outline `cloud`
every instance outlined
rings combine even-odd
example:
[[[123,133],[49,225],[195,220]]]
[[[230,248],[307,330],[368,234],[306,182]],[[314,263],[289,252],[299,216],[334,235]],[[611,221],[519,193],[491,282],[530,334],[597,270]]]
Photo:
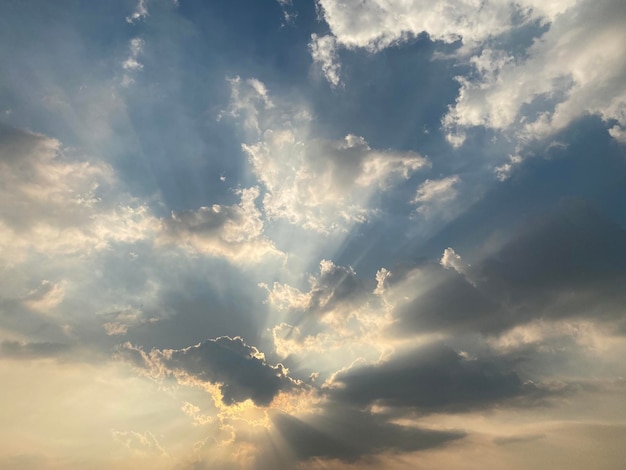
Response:
[[[286,321],[282,322],[271,329],[276,353],[283,357],[294,355],[298,359],[312,354],[304,360],[324,370],[337,366],[337,354],[341,351],[345,359],[349,356],[354,358],[378,356],[385,346],[379,344],[380,336],[391,319],[388,315],[388,311],[379,294],[380,290],[371,291],[366,284],[351,267],[339,266],[328,260],[321,260],[319,274],[308,276],[309,290],[303,291],[290,285],[276,282],[270,287],[264,284],[259,285],[268,290],[268,303],[279,314],[286,314]]]
[[[43,313],[49,313],[51,309],[52,309],[62,302],[65,294],[64,283],[53,283],[47,280],[43,280],[38,288],[32,290],[27,294],[23,300],[24,304],[31,309],[39,311]]]
[[[619,0],[605,2],[599,6],[593,1],[576,2],[568,0],[546,4],[535,0],[505,3],[496,1],[477,2],[473,0],[458,2],[441,1],[425,3],[414,0],[406,2],[374,0],[354,6],[343,0],[319,0],[319,4],[337,45],[347,48],[365,48],[371,51],[378,51],[423,33],[427,33],[431,40],[451,44],[458,41],[462,46],[457,52],[457,58],[469,57],[473,72],[458,78],[460,89],[456,102],[443,120],[448,139],[456,147],[464,142],[467,128],[482,126],[512,133],[523,141],[548,137],[586,114],[597,114],[610,126],[609,132],[615,138],[623,141],[626,122],[626,72],[623,66],[623,45],[626,41],[626,26],[623,3]],[[520,31],[534,36],[534,41],[528,46],[513,51],[506,36]],[[338,62],[333,61],[333,67],[339,67]]]
[[[147,7],[148,0],[138,0],[135,10],[130,16],[126,17],[126,21],[129,23],[133,23],[139,20],[145,19],[149,14]]]
[[[404,426],[392,423],[385,416],[359,410],[344,404],[330,404],[324,410],[313,415],[300,418],[281,413],[275,413],[272,419],[280,436],[285,440],[297,460],[306,461],[314,458],[337,459],[348,462],[355,462],[387,452],[404,452],[429,449],[442,446],[465,436],[463,432],[425,429],[412,426]]]
[[[282,310],[303,311],[322,314],[333,310],[341,305],[357,300],[361,300],[366,292],[363,285],[357,278],[355,271],[350,267],[337,266],[331,261],[323,259],[320,263],[320,275],[309,277],[310,291],[302,292],[298,289],[285,284],[275,283],[269,291],[268,301],[274,306]]]
[[[128,331],[128,329],[147,324],[157,323],[160,319],[154,316],[146,318],[145,313],[140,309],[129,306],[128,307],[103,314],[102,316],[105,321],[101,324],[108,336],[112,336],[125,335]]]
[[[522,157],[518,155],[510,155],[508,162],[494,168],[494,172],[496,176],[499,181],[504,181],[508,179],[511,175],[513,169],[523,161]]]
[[[283,255],[270,240],[263,235],[263,225],[262,214],[254,204],[260,193],[257,187],[239,190],[240,200],[239,204],[228,206],[215,204],[210,207],[202,207],[197,210],[173,211],[170,217],[162,219],[162,231],[160,241],[167,243],[184,243],[196,251],[215,256],[222,256],[232,261],[244,263],[255,263],[268,256],[279,257]]]
[[[405,2],[377,0],[361,3],[355,6],[344,0],[319,0],[324,19],[328,24],[333,34],[342,45],[351,48],[366,48],[372,51],[377,51],[422,33],[427,33],[432,40],[450,43],[460,41],[469,46],[473,46],[512,28],[512,16],[517,10],[515,6],[495,1],[477,2],[473,0],[464,0],[459,2],[445,1],[425,3],[418,0],[410,0]],[[518,2],[522,5],[529,2]]]
[[[122,431],[112,430],[111,433],[114,440],[133,452],[140,456],[156,453],[162,457],[170,457],[159,443],[156,437],[150,432],[141,433],[134,431]]]
[[[373,193],[387,190],[400,181],[408,179],[413,173],[429,165],[428,160],[417,153],[372,149],[363,137],[348,134],[343,140],[318,139],[310,135],[310,114],[305,107],[274,103],[263,84],[255,80],[242,81],[237,79],[232,81],[232,97],[229,112],[232,116],[242,115],[244,124],[249,134],[249,142],[241,146],[248,156],[253,172],[265,190],[263,197],[263,208],[270,219],[285,219],[290,222],[323,233],[339,230],[344,230],[352,224],[365,221],[372,216],[373,210],[367,206]]]
[[[417,331],[470,330],[493,334],[538,319],[585,318],[595,321],[611,323],[620,320],[620,306],[625,300],[621,285],[626,280],[626,269],[622,260],[626,258],[625,231],[585,204],[573,204],[553,213],[525,221],[513,237],[474,266],[459,266],[461,276],[453,265],[461,262],[447,249],[441,261],[442,266],[451,265],[455,270],[445,270],[433,264],[424,264],[405,274],[395,276],[394,284],[385,293],[386,300],[394,305],[394,315],[397,320],[393,331]],[[412,288],[413,292],[407,302],[406,295]]]
[[[218,385],[223,402],[228,406],[251,399],[257,406],[268,406],[281,390],[289,390],[297,386],[297,382],[288,377],[286,369],[280,364],[274,366],[267,363],[264,356],[258,349],[243,342],[242,338],[219,337],[182,349],[154,349],[147,353],[140,348],[125,342],[118,350],[119,356],[153,377],[158,378],[173,376],[182,384],[202,387],[207,384]]]
[[[418,212],[427,215],[436,209],[439,209],[447,203],[455,199],[457,195],[457,189],[454,187],[459,183],[460,179],[457,175],[452,175],[439,180],[433,180],[427,179],[417,188],[416,195],[412,202],[418,205]]]
[[[338,61],[336,49],[336,42],[333,35],[320,36],[312,34],[309,46],[311,53],[314,62],[320,65],[325,77],[334,88],[341,84],[340,69],[341,67]]]
[[[464,411],[475,408],[491,407],[495,404],[527,395],[532,396],[537,390],[535,385],[523,381],[515,372],[510,370],[510,365],[494,359],[467,358],[462,354],[442,345],[430,345],[413,351],[403,356],[393,358],[377,364],[351,368],[337,373],[327,385],[329,394],[335,399],[344,402],[364,406],[376,404],[384,406],[413,408],[423,413],[438,411]]]
[[[470,60],[475,70],[475,78],[459,78],[461,87],[457,101],[442,121],[453,139],[461,136],[466,128],[482,126],[512,133],[522,140],[545,138],[563,129],[577,119],[589,114],[595,114],[611,125],[611,134],[619,140],[626,123],[626,71],[623,66],[623,45],[626,41],[626,26],[623,3],[618,0],[605,2],[599,6],[594,2],[579,2],[557,16],[550,22],[549,27],[523,54],[516,55],[503,50],[485,49]]]
[[[130,53],[126,60],[122,64],[122,68],[124,72],[121,83],[122,87],[128,87],[134,83],[134,74],[142,70],[144,66],[138,60],[140,55],[143,51],[145,45],[145,41],[138,37],[137,37],[130,40],[129,45],[129,49]]]
[[[462,262],[461,256],[456,253],[451,247],[445,249],[441,258],[440,263],[444,268],[453,269],[459,273],[459,274],[463,274],[466,270],[467,266]]]
[[[113,242],[132,242],[147,238],[154,228],[155,219],[150,216],[147,207],[138,203],[120,189],[113,170],[103,162],[95,160],[88,161],[71,158],[64,152],[59,141],[43,135],[4,126],[0,126],[0,226],[4,234],[0,241],[0,258],[15,262],[34,252],[53,254],[81,254],[103,249]]]

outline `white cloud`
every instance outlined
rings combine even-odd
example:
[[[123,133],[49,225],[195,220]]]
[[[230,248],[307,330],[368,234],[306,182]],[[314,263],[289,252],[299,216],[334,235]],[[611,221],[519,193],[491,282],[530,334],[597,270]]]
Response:
[[[459,254],[458,255],[453,248],[449,247],[444,250],[444,251],[440,260],[440,265],[447,269],[451,269],[455,271],[466,278],[467,281],[474,286],[477,286],[476,280],[469,265],[464,262]]]
[[[432,39],[450,43],[460,40],[471,44],[483,41],[493,35],[500,33],[509,27],[513,7],[505,2],[471,0],[426,2],[415,0],[400,1],[396,0],[376,0],[355,4],[345,0],[318,0],[319,4],[322,8],[324,17],[339,42],[347,47],[359,47],[377,51],[397,42],[424,32],[428,33]]]
[[[312,34],[309,46],[313,60],[321,66],[324,75],[330,84],[335,87],[341,83],[340,70],[340,64],[338,60],[336,49],[336,41],[333,35],[320,36]]]
[[[231,105],[228,111],[231,115],[241,116],[249,136],[250,143],[243,144],[243,149],[248,155],[252,170],[264,187],[263,206],[268,218],[281,218],[309,229],[324,232],[346,229],[349,225],[366,220],[374,212],[367,205],[373,192],[386,190],[398,181],[405,180],[418,170],[428,165],[428,160],[416,153],[372,149],[363,137],[350,135],[341,140],[316,139],[310,135],[310,114],[304,106],[277,105],[270,99],[265,87],[258,81],[242,81],[238,79],[230,81],[233,88]]]
[[[16,262],[31,253],[37,252],[52,256],[56,254],[82,254],[105,248],[112,242],[131,242],[146,238],[155,227],[155,219],[149,215],[147,208],[119,189],[113,170],[106,164],[96,160],[88,161],[69,158],[64,154],[59,141],[42,135],[8,128],[0,129],[0,252],[0,257],[11,263]]]
[[[125,61],[121,64],[124,71],[121,84],[125,87],[130,86],[134,81],[134,74],[143,69],[143,65],[139,61],[139,56],[143,51],[145,44],[144,40],[138,37],[130,40],[129,45],[129,55]]]
[[[548,30],[525,51],[526,57],[507,56],[506,52],[487,49],[471,59],[478,76],[474,79],[460,78],[461,88],[457,101],[443,121],[451,137],[457,140],[466,127],[483,126],[505,131],[511,131],[523,140],[545,138],[564,128],[576,119],[588,114],[596,114],[608,122],[617,121],[610,133],[618,139],[626,123],[626,69],[623,58],[626,41],[626,23],[622,1],[600,3],[582,2],[554,19]]]
[[[445,204],[455,199],[457,195],[457,189],[454,187],[459,183],[460,179],[456,174],[439,180],[433,180],[427,179],[418,187],[415,197],[412,202],[419,205],[418,212],[427,215],[431,213],[435,208],[439,208]]]
[[[548,23],[577,2],[573,0],[562,0],[554,2],[543,2],[536,0],[522,0],[514,2],[504,2],[496,0],[444,0],[429,2],[418,0],[374,0],[356,3],[345,0],[317,0],[324,19],[339,43],[346,48],[365,48],[372,51],[377,51],[425,32],[432,40],[450,43],[461,41],[466,52],[494,37],[509,31],[521,24],[528,23],[538,19]]]
[[[504,181],[509,178],[515,166],[519,165],[523,160],[522,156],[516,155],[509,155],[509,161],[493,169],[496,175],[496,176],[499,181]]]
[[[453,269],[462,275],[466,270],[467,266],[462,262],[461,256],[456,253],[455,250],[449,247],[445,249],[440,260],[440,264],[445,268],[449,269]]]
[[[259,195],[258,187],[245,189],[240,191],[240,203],[235,205],[225,206],[216,204],[210,207],[202,207],[197,210],[179,211],[173,211],[169,218],[162,219],[161,243],[184,243],[195,251],[215,256],[223,256],[233,261],[245,263],[257,262],[266,256],[280,256],[284,255],[263,235],[263,223],[260,212],[254,204]]]
[[[361,295],[366,292],[357,280],[355,271],[350,267],[337,266],[331,260],[321,260],[320,265],[320,271],[319,276],[309,276],[310,291],[303,292],[296,288],[288,285],[275,282],[271,289],[268,288],[269,295],[268,300],[272,305],[282,310],[296,310],[322,313],[333,310],[359,297],[359,301],[363,300]]]
[[[149,14],[147,7],[148,0],[139,0],[134,11],[130,16],[126,17],[126,21],[129,23],[133,23],[136,21],[145,19]]]
[[[268,291],[268,304],[286,315],[287,320],[271,329],[275,347],[278,354],[285,357],[292,354],[297,355],[310,363],[310,367],[321,367],[325,368],[339,366],[339,359],[366,357],[371,360],[378,358],[390,345],[383,339],[385,328],[391,321],[390,312],[383,298],[385,281],[392,274],[384,268],[378,271],[376,275],[377,287],[371,292],[351,267],[339,266],[329,260],[321,260],[319,267],[319,273],[308,277],[308,290],[304,291],[289,285],[276,282],[270,287],[264,284],[259,285]],[[315,358],[309,357],[311,353],[315,353]]]
[[[621,0],[601,2],[565,0],[553,2],[526,0],[516,2],[484,1],[475,0],[424,2],[417,0],[375,0],[354,4],[345,0],[318,0],[324,20],[328,23],[337,46],[377,51],[421,33],[427,33],[432,40],[448,43],[459,41],[463,46],[456,52],[459,58],[469,55],[474,70],[470,75],[457,78],[461,86],[457,100],[443,120],[449,142],[457,147],[463,144],[466,130],[477,125],[513,133],[522,142],[548,137],[582,116],[594,113],[611,125],[610,134],[619,141],[626,141],[626,67],[623,59],[626,40],[626,14]],[[540,24],[545,28],[526,50],[512,51],[501,45],[496,39],[534,23]]]

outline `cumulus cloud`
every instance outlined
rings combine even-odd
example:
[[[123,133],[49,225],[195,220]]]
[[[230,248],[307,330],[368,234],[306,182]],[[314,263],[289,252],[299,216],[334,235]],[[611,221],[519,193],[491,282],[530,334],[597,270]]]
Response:
[[[469,358],[462,354],[442,345],[429,345],[399,357],[395,357],[381,363],[351,368],[337,373],[326,385],[331,396],[347,403],[366,405],[376,404],[393,407],[408,407],[417,409],[422,412],[447,411],[460,411],[480,407],[490,407],[499,402],[536,393],[536,386],[531,383],[526,383],[514,372],[510,370],[510,364],[502,363],[492,359]]]
[[[147,208],[122,192],[116,194],[119,185],[111,168],[102,162],[81,160],[67,157],[64,152],[59,141],[43,135],[1,126],[0,131],[0,226],[4,235],[0,238],[0,258],[14,262],[33,252],[67,254],[84,253],[105,248],[112,242],[133,242],[147,237],[154,228],[154,220],[149,214]]]
[[[350,267],[337,266],[331,261],[323,259],[320,263],[320,272],[318,276],[309,276],[310,291],[303,292],[296,288],[285,284],[275,283],[269,291],[268,301],[277,308],[282,309],[323,313],[334,310],[341,304],[349,303],[356,300],[361,300],[365,291],[364,287],[358,279],[354,270]]]
[[[621,286],[626,278],[625,264],[626,254],[624,230],[588,206],[577,204],[536,219],[525,220],[523,228],[500,248],[469,268],[463,264],[453,251],[446,250],[440,262],[442,267],[432,264],[424,264],[401,276],[396,276],[396,281],[385,293],[386,300],[393,304],[397,332],[418,331],[470,330],[494,334],[539,319],[585,318],[598,322],[619,322],[622,317],[620,306],[625,301]]]
[[[609,132],[615,139],[623,141],[626,124],[626,70],[623,65],[623,45],[626,41],[624,5],[620,0],[605,1],[600,5],[591,1],[576,2],[571,0],[547,3],[528,0],[518,2],[478,1],[470,0],[460,2],[442,1],[426,3],[415,0],[406,2],[376,0],[353,5],[343,0],[319,0],[319,4],[337,45],[348,48],[364,48],[375,52],[422,33],[427,33],[431,40],[449,43],[459,42],[461,56],[470,56],[469,61],[474,70],[470,75],[457,77],[461,86],[457,100],[443,120],[449,142],[458,147],[464,142],[466,130],[471,127],[482,126],[512,133],[522,141],[548,137],[586,114],[596,114],[611,126]],[[529,30],[536,24],[541,25],[532,44],[516,52],[506,47],[507,41],[497,40],[515,31]],[[333,67],[340,66],[333,60]]]
[[[445,249],[442,256],[440,260],[440,264],[445,268],[449,268],[453,269],[461,274],[465,273],[466,265],[462,261],[461,256],[456,253],[451,247]]]
[[[124,192],[112,168],[101,161],[68,158],[58,140],[30,132],[1,127],[0,135],[0,225],[4,233],[0,240],[0,256],[13,262],[23,259],[28,253],[37,252],[49,254],[83,254],[106,248],[115,242],[129,243],[156,238],[161,244],[180,244],[200,253],[224,257],[236,262],[253,263],[267,256],[280,258],[284,255],[264,236],[262,215],[254,202],[260,195],[257,187],[239,190],[240,203],[232,205],[214,205],[193,210],[173,211],[170,216],[160,220],[153,216],[149,208]],[[48,301],[60,299],[62,283],[48,293]],[[34,296],[30,304],[36,305]]]
[[[626,70],[623,65],[623,45],[626,40],[623,2],[611,1],[598,5],[594,2],[581,2],[554,18],[547,31],[526,50],[523,57],[509,55],[506,51],[486,49],[471,59],[477,74],[475,79],[460,78],[461,88],[457,101],[442,122],[453,134],[471,126],[483,126],[501,130],[511,130],[523,139],[544,138],[564,128],[576,119],[588,114],[596,114],[609,123],[616,122],[610,131],[618,140],[626,123]]]
[[[374,192],[387,190],[397,182],[408,179],[412,174],[428,165],[428,160],[417,153],[372,149],[363,137],[350,135],[341,140],[316,139],[310,135],[310,113],[303,107],[291,107],[273,102],[261,82],[236,80],[230,82],[233,87],[230,115],[242,115],[245,127],[249,132],[249,143],[243,144],[253,171],[264,187],[263,206],[267,217],[285,219],[292,223],[321,232],[344,230],[351,224],[364,221],[373,214],[367,203]]]
[[[460,255],[456,253],[454,249],[449,247],[445,249],[439,262],[441,266],[447,269],[452,269],[461,275],[465,276],[466,279],[473,285],[475,285],[475,281],[473,279],[473,274],[470,268],[470,266],[464,263]]]
[[[203,388],[207,385],[218,385],[224,404],[230,405],[251,399],[257,406],[268,406],[281,390],[289,390],[298,386],[297,382],[288,377],[288,373],[282,364],[272,365],[266,362],[264,354],[254,347],[248,345],[239,337],[221,337],[214,339],[210,339],[196,345],[181,349],[154,349],[148,352],[127,342],[118,349],[118,355],[149,375],[156,378],[171,376],[175,377],[179,383]]]
[[[372,289],[351,267],[340,266],[328,260],[321,260],[319,273],[308,276],[308,291],[290,285],[276,282],[272,286],[260,285],[268,291],[268,302],[277,314],[285,315],[285,320],[271,329],[276,353],[282,357],[290,357],[297,361],[301,359],[318,370],[329,371],[342,366],[343,361],[364,359],[375,360],[389,347],[382,337],[392,319],[382,296],[387,279],[391,274],[384,268],[377,273],[376,288]]]
[[[210,207],[202,207],[197,210],[173,211],[169,218],[162,219],[162,231],[161,240],[165,242],[186,244],[194,250],[214,256],[222,256],[237,262],[248,263],[254,263],[267,256],[279,256],[283,255],[263,234],[263,226],[262,215],[254,204],[260,193],[257,187],[240,190],[240,204],[228,206],[215,204]]]
[[[502,33],[512,27],[512,15],[516,10],[515,6],[497,1],[478,2],[474,0],[464,0],[459,2],[443,1],[425,3],[418,0],[402,1],[391,1],[377,0],[361,3],[356,6],[345,0],[318,0],[325,20],[340,43],[351,48],[357,47],[377,51],[410,37],[426,32],[432,40],[450,43],[460,41],[471,46],[482,42],[489,38]]]

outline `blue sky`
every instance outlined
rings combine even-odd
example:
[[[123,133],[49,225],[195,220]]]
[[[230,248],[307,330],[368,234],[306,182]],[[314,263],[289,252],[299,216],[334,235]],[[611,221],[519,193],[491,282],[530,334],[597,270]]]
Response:
[[[0,468],[99,469],[243,469],[616,468],[624,461],[626,306],[626,10],[622,1],[481,1],[214,0],[24,1],[0,4],[0,370]]]

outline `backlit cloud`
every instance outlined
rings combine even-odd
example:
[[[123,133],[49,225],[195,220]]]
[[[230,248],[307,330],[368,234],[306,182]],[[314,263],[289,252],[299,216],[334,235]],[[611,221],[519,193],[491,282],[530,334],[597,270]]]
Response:
[[[268,1],[130,0],[123,2],[20,2],[0,2],[0,430],[0,468],[223,470],[429,470],[438,468],[611,470],[623,467],[626,382],[626,212],[626,13],[622,0],[516,0],[367,0]]]

